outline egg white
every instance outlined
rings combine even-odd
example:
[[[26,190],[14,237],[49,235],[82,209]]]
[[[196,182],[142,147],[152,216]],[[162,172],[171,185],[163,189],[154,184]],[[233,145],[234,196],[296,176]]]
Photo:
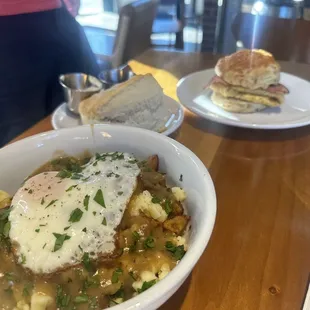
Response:
[[[137,185],[137,180],[140,170],[133,157],[128,154],[117,153],[121,156],[114,156],[110,153],[106,156],[101,156],[101,160],[94,157],[84,166],[82,171],[78,174],[77,179],[68,178],[60,178],[58,172],[45,172],[30,178],[17,192],[13,198],[9,221],[11,222],[10,237],[19,262],[34,273],[51,273],[68,266],[80,263],[85,252],[93,259],[110,254],[115,250],[115,239],[116,229],[120,223],[127,205]],[[53,233],[70,236],[70,239],[64,241],[61,247],[54,252],[56,239]],[[83,212],[81,218],[76,222],[69,222],[70,216],[76,208]],[[99,189],[103,192],[104,206],[94,200]],[[85,196],[89,195],[88,210],[85,204]]]

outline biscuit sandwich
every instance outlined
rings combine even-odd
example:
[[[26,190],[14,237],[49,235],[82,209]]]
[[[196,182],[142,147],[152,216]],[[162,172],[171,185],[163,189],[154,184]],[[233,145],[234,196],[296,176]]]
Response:
[[[279,83],[280,79],[280,73],[281,69],[279,64],[274,59],[273,55],[265,50],[241,50],[229,56],[224,57],[219,60],[215,68],[216,75],[209,83],[206,88],[213,90],[211,98],[213,103],[230,112],[243,113],[251,113],[262,110],[268,107],[276,107],[281,105],[284,101],[284,95],[289,92],[286,87]]]

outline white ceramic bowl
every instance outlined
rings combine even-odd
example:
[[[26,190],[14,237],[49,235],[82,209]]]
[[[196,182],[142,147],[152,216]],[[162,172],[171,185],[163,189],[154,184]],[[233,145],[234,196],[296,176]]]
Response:
[[[185,280],[204,251],[212,232],[216,214],[216,198],[213,183],[207,170],[201,161],[187,148],[175,141],[163,135],[137,128],[111,125],[97,125],[92,128],[88,126],[52,131],[31,137],[0,149],[0,189],[7,191],[12,195],[18,189],[23,180],[27,176],[42,164],[63,152],[69,155],[76,155],[88,150],[92,152],[117,151],[134,153],[138,158],[144,158],[153,154],[158,154],[160,159],[160,170],[165,171],[175,184],[184,188],[188,194],[187,208],[191,218],[191,231],[188,251],[176,268],[171,271],[167,277],[145,292],[113,308],[113,310],[145,309],[149,310],[158,308],[178,289]],[[179,181],[181,173],[183,177],[183,182]]]

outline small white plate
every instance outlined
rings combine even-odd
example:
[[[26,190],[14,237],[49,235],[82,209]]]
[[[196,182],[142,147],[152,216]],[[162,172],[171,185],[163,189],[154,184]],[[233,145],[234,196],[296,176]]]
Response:
[[[174,132],[180,127],[184,119],[184,111],[182,106],[176,101],[168,96],[164,96],[164,104],[168,114],[169,112],[169,118],[165,126],[167,129],[161,133],[167,136],[171,135]],[[74,114],[68,110],[65,103],[63,103],[53,113],[51,122],[54,129],[58,129],[74,127],[83,125],[79,116]]]
[[[210,98],[212,91],[202,93],[204,88],[215,74],[213,69],[206,70],[194,73],[183,78],[178,82],[177,89],[177,95],[182,105],[197,114],[207,119],[221,123],[234,126],[241,127],[263,129],[281,129],[298,127],[310,124],[310,82],[290,74],[286,73],[281,73],[281,77],[280,82],[289,89],[290,93],[285,96],[285,101],[280,107],[274,108],[268,108],[259,112],[247,114],[232,113],[228,112],[213,104]]]

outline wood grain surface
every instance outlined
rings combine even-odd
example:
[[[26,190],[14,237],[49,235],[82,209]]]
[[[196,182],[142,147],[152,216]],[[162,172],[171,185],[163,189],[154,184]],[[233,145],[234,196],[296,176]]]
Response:
[[[214,231],[208,246],[195,268],[187,280],[174,296],[163,306],[161,310],[193,309],[222,310],[297,310],[301,309],[310,271],[310,126],[297,129],[268,131],[269,130],[250,130],[230,127],[205,120],[186,110],[186,117],[176,139],[195,152],[208,168],[214,181],[218,200],[218,211]],[[176,84],[180,78],[195,71],[213,67],[218,57],[206,54],[191,54],[150,50],[130,63],[134,71],[141,74],[152,73],[162,86],[166,94],[176,99]],[[310,65],[282,63],[282,70],[310,80]],[[51,129],[50,116],[19,136],[16,140]]]

